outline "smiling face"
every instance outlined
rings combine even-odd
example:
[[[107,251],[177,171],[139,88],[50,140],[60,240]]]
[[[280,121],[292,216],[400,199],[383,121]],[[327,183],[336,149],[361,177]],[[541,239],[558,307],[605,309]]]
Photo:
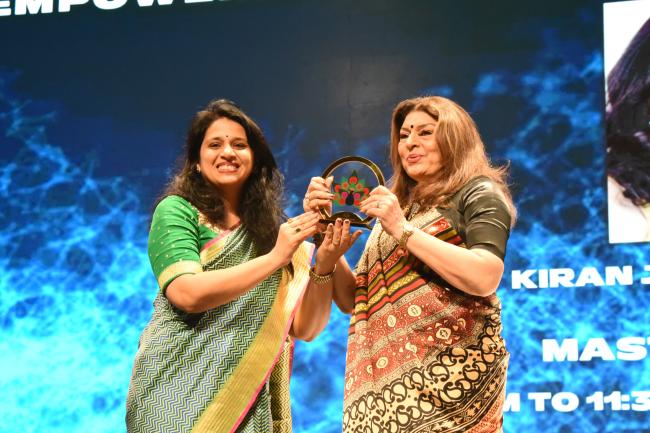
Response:
[[[253,153],[248,141],[246,133],[242,125],[226,117],[221,117],[214,121],[206,130],[200,149],[198,167],[204,179],[213,185],[224,195],[230,195],[235,194],[238,198],[242,187],[252,172],[253,166]]]
[[[418,183],[426,182],[434,179],[441,166],[441,158],[440,151],[435,138],[436,125],[436,121],[432,116],[425,112],[421,111],[411,111],[405,118],[399,133],[399,141],[397,147],[402,166],[409,177]]]

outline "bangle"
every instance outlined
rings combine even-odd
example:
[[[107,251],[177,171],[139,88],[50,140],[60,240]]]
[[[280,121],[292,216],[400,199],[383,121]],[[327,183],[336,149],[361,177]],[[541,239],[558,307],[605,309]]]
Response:
[[[399,247],[405,250],[406,248],[406,244],[408,239],[413,233],[415,229],[415,227],[411,224],[407,222],[405,222],[402,227],[402,234],[399,240],[398,241]]]
[[[331,272],[324,275],[320,275],[316,273],[315,274],[314,267],[310,268],[309,274],[311,281],[318,285],[323,285],[333,280],[333,275],[336,270],[336,264]]]

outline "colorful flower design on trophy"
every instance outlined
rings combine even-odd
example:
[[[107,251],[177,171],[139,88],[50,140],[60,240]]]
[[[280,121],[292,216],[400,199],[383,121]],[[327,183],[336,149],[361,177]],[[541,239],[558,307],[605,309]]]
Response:
[[[334,202],[339,205],[344,206],[354,206],[358,208],[361,201],[368,197],[369,189],[366,185],[366,180],[359,177],[356,170],[353,170],[349,177],[341,176],[339,183],[334,182],[333,186],[334,194]]]
[[[369,159],[359,156],[350,155],[338,159],[330,164],[324,171],[321,177],[325,179],[333,177],[334,181],[331,186],[331,191],[334,195],[331,208],[321,207],[320,211],[322,223],[333,223],[338,219],[348,219],[351,225],[368,229],[372,229],[372,222],[374,218],[360,212],[360,203],[367,198],[372,190],[379,185],[384,185],[384,178],[378,166]]]

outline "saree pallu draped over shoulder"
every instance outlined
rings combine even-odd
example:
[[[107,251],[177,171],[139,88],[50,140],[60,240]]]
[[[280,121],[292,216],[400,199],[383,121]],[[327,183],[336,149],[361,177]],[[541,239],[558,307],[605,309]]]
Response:
[[[484,298],[472,296],[451,287],[418,259],[399,248],[395,240],[384,232],[378,223],[374,228],[357,268],[357,288],[355,294],[355,309],[351,319],[345,380],[343,433],[371,432],[376,433],[452,432],[493,433],[501,432],[508,354],[501,336],[500,303],[495,294]],[[446,218],[436,208],[416,212],[409,221],[431,235],[464,248],[464,240]]]
[[[289,389],[290,366],[293,347],[289,334],[290,326],[308,281],[309,265],[313,247],[304,243],[293,256],[293,276],[285,269],[276,272],[245,294],[226,304],[199,314],[186,314],[172,306],[161,291],[154,302],[154,315],[142,334],[134,366],[127,401],[127,430],[131,433],[283,432],[291,432]],[[246,230],[241,227],[213,239],[205,244],[200,253],[202,271],[229,268],[256,257],[256,248]],[[197,265],[180,261],[176,267]]]

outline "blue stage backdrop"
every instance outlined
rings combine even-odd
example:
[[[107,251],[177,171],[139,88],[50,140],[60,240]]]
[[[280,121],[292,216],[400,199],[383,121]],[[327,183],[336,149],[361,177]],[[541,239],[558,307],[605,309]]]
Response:
[[[180,153],[187,124],[193,113],[217,96],[232,99],[262,124],[286,179],[287,214],[296,214],[309,177],[319,174],[334,159],[350,153],[372,158],[388,172],[387,147],[391,109],[399,100],[422,94],[448,95],[470,111],[496,164],[510,163],[512,188],[520,216],[509,243],[505,276],[498,293],[503,302],[504,333],[511,356],[505,424],[506,432],[604,433],[650,430],[650,308],[650,244],[608,244],[604,159],[603,2],[574,0],[542,2],[400,1],[377,0],[347,1],[33,0],[0,0],[0,249],[0,431],[19,433],[124,432],[125,397],[139,336],[149,318],[157,288],[145,251],[151,209]],[[293,370],[292,397],[295,432],[340,432],[348,317],[336,311],[324,333],[311,343],[297,343]],[[351,263],[358,258],[363,239],[349,256]]]

